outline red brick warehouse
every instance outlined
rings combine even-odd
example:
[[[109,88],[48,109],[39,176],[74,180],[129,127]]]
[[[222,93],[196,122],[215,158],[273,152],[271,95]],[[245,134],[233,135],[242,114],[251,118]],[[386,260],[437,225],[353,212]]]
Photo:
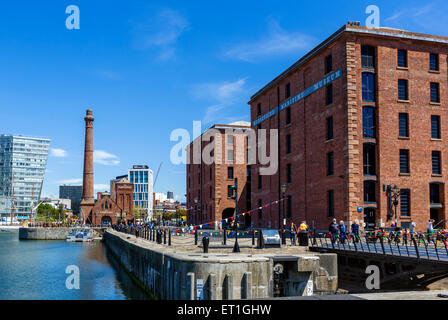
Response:
[[[233,195],[230,187],[234,185],[234,179],[238,178],[238,214],[250,210],[250,178],[248,184],[247,155],[247,133],[250,128],[250,122],[237,122],[229,125],[214,125],[191,143],[187,148],[187,185],[187,224],[201,224],[213,222],[215,227],[222,220],[233,216],[235,209],[235,200],[230,197]],[[240,219],[241,225],[251,225],[250,216],[246,214],[246,220]],[[209,154],[213,159],[212,163],[203,159],[203,153]],[[214,148],[210,153],[206,150],[213,144]],[[213,132],[219,132],[219,135],[214,135]]]
[[[252,165],[252,202],[255,206],[281,198],[281,185],[286,184],[286,210],[287,224],[305,219],[308,224],[319,229],[327,229],[333,217],[344,220],[348,224],[355,219],[364,220],[368,227],[389,226],[395,217],[388,186],[396,186],[401,190],[397,208],[398,224],[406,228],[412,219],[417,225],[417,230],[425,230],[428,219],[433,218],[438,222],[447,218],[445,202],[445,183],[448,172],[447,163],[448,114],[447,109],[447,69],[448,37],[433,36],[386,28],[374,29],[348,24],[340,29],[256,93],[250,100],[252,126],[255,130],[279,128],[279,169],[275,175],[259,176],[260,165]],[[256,227],[282,227],[278,206],[271,206],[251,215]]]

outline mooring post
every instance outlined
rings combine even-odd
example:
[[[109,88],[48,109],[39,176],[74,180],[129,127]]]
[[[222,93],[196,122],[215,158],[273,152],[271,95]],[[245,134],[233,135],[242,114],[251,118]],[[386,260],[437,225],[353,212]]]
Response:
[[[227,231],[228,230],[224,229],[223,234],[223,245],[226,245],[227,237]]]
[[[171,246],[171,232],[169,232],[168,242],[168,246]]]
[[[256,245],[255,244],[255,230],[252,230],[252,246]]]
[[[165,246],[167,243],[166,234],[166,230],[165,228],[163,232],[164,234],[163,235],[164,239],[163,242]]]
[[[198,239],[198,232],[196,228],[195,230],[194,238],[195,242],[195,245],[197,245]]]

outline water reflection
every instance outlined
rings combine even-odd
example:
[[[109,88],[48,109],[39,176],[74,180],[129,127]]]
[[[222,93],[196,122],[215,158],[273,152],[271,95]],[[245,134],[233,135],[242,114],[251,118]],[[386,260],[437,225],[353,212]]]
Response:
[[[148,295],[136,285],[132,281],[108,252],[103,244],[99,242],[91,243],[74,243],[62,241],[20,241],[17,233],[0,232],[0,299],[59,300],[100,300],[149,299]],[[65,272],[68,265],[77,265],[80,270],[80,290],[70,290],[66,288],[65,283],[68,276]]]

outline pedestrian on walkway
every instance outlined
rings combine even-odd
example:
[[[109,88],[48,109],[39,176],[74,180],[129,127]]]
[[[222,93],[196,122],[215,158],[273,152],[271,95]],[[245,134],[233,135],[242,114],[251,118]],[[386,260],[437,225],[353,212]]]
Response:
[[[296,225],[292,222],[291,221],[290,235],[291,245],[295,245],[296,239],[297,230]]]
[[[357,219],[356,218],[354,222],[351,226],[351,232],[355,239],[356,243],[359,242],[359,220]]]
[[[338,235],[338,226],[336,220],[337,219],[333,219],[331,223],[330,222],[329,230],[331,237],[332,243],[334,243],[335,242]]]
[[[302,221],[299,227],[301,232],[309,230],[308,229],[308,225],[307,227],[306,221]]]
[[[346,234],[346,230],[345,225],[343,220],[341,220],[338,227],[340,235],[341,243],[344,244],[345,242]]]

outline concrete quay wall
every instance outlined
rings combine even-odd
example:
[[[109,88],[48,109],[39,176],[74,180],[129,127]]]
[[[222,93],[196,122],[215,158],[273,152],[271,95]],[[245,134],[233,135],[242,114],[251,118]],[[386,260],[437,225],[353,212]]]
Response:
[[[278,265],[278,258],[267,255],[231,254],[221,253],[206,254],[195,252],[184,252],[168,251],[166,247],[152,243],[108,229],[104,234],[103,241],[125,269],[136,280],[159,299],[178,300],[195,300],[260,299],[272,297],[274,289],[274,265]],[[303,295],[307,293],[306,287],[311,281],[316,291],[335,291],[337,287],[337,260],[335,254],[327,254],[321,255],[311,254],[298,256],[294,264],[289,262],[284,264],[289,279],[285,284],[288,288],[288,295]]]
[[[19,239],[22,240],[66,240],[67,235],[71,232],[72,228],[70,227],[47,228],[39,227],[19,227]]]

